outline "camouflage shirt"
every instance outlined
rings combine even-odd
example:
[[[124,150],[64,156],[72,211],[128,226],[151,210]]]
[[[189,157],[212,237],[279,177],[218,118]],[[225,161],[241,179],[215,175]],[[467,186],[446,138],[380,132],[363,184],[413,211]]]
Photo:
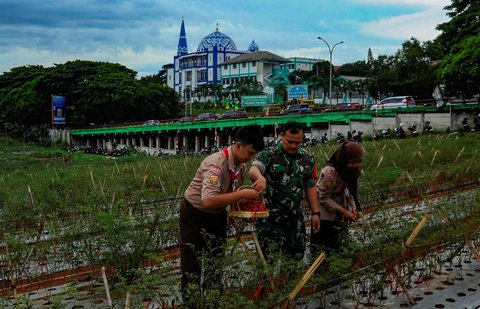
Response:
[[[293,257],[303,256],[303,252],[305,248],[305,229],[303,213],[301,207],[301,203],[305,195],[306,188],[311,187],[316,185],[317,175],[314,157],[303,149],[299,149],[295,154],[291,155],[284,151],[280,142],[277,147],[270,148],[263,151],[251,165],[256,166],[266,178],[267,186],[264,196],[265,202],[270,214],[268,218],[257,220],[257,231],[262,247],[266,246],[268,241],[274,242],[282,248],[284,252]]]

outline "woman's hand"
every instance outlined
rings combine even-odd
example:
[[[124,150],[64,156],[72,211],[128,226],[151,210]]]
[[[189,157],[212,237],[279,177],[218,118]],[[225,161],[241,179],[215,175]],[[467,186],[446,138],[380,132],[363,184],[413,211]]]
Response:
[[[347,210],[346,211],[344,214],[344,217],[348,220],[354,222],[358,220],[358,218],[356,214]]]

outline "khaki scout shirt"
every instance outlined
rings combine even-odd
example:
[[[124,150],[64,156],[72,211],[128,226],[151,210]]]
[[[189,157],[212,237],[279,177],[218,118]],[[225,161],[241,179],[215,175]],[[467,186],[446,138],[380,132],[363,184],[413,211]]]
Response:
[[[246,174],[246,168],[245,164],[239,164],[235,167],[231,147],[228,147],[228,160],[224,149],[218,152],[210,155],[204,159],[197,170],[192,182],[186,190],[184,196],[194,207],[203,211],[211,213],[219,213],[225,210],[223,209],[207,209],[202,207],[201,200],[211,198],[219,194],[223,194],[237,190],[241,185],[242,187]],[[229,168],[236,177],[236,180],[232,181],[230,175]]]
[[[334,221],[336,216],[338,207],[346,208],[351,211],[355,211],[356,207],[353,198],[348,191],[345,183],[333,166],[327,165],[322,168],[319,179],[317,183],[317,189],[319,201],[320,220]]]

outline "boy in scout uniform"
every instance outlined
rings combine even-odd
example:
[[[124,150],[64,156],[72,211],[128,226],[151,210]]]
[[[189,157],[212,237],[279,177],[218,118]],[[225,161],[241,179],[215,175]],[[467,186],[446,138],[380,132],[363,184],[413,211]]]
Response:
[[[205,289],[221,288],[221,268],[219,263],[224,253],[223,247],[226,241],[227,225],[227,216],[226,207],[243,199],[259,199],[262,192],[252,189],[236,190],[243,185],[246,174],[246,162],[250,161],[256,154],[264,148],[263,134],[259,126],[246,126],[239,129],[235,138],[235,144],[209,156],[202,161],[191,183],[184,193],[184,198],[180,207],[181,259],[181,270],[182,274],[181,285],[184,302],[188,305],[188,295],[187,287],[191,284],[200,292]],[[206,258],[203,266],[204,272],[203,284],[201,280],[201,272],[202,266],[200,261],[202,256]]]

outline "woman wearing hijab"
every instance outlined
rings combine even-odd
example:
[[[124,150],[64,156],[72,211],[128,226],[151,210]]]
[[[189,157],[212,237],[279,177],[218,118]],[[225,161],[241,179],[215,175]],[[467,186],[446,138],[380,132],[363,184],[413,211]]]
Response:
[[[328,253],[339,248],[341,244],[342,234],[347,234],[347,223],[352,222],[357,220],[359,216],[360,206],[358,199],[358,179],[361,174],[363,155],[363,151],[360,145],[356,143],[347,141],[343,143],[333,154],[325,164],[321,171],[319,179],[317,182],[317,189],[319,200],[320,230],[316,233],[312,233],[311,238],[311,250],[313,255],[318,255],[319,250],[324,250]]]

